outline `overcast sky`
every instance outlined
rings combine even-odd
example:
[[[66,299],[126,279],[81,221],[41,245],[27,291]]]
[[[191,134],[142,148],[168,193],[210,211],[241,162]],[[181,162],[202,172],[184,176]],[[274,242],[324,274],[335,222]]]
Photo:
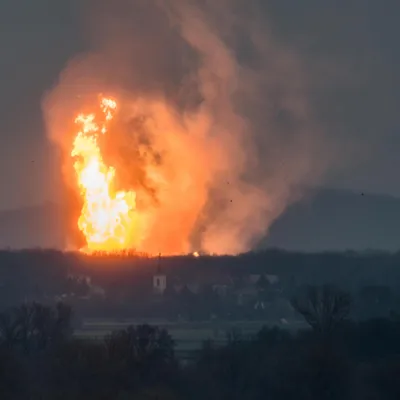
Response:
[[[386,193],[400,196],[400,123],[399,119],[400,91],[399,69],[400,65],[400,49],[398,44],[400,3],[395,0],[370,1],[366,0],[334,0],[330,1],[312,0],[262,0],[271,29],[278,39],[296,49],[310,67],[314,65],[326,72],[315,82],[316,90],[312,104],[323,127],[333,136],[337,135],[359,147],[360,154],[355,161],[332,173],[326,181],[326,185],[350,188],[355,190]],[[82,28],[83,12],[77,5],[85,1],[67,0],[0,0],[0,43],[1,47],[0,68],[0,184],[1,190],[0,209],[38,203],[58,198],[61,186],[55,151],[47,141],[42,119],[41,100],[44,92],[51,88],[68,59],[88,47]],[[329,83],[330,69],[333,76],[344,75],[340,85]]]

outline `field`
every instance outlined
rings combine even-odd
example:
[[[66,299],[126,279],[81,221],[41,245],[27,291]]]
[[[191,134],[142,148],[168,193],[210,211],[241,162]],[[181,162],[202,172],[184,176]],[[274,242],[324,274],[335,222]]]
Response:
[[[157,319],[148,319],[144,320],[134,319],[113,320],[109,319],[86,319],[82,322],[82,326],[75,332],[76,336],[81,338],[100,339],[113,331],[123,329],[131,325],[147,324],[154,325],[167,330],[175,342],[177,355],[183,358],[187,358],[192,352],[201,348],[203,342],[207,340],[211,340],[217,345],[223,345],[227,340],[227,334],[230,332],[238,332],[244,337],[248,337],[254,335],[264,326],[278,326],[282,328],[297,330],[304,327],[304,323],[300,321],[292,321],[289,323],[284,323],[277,321],[217,321],[195,322],[180,322]]]

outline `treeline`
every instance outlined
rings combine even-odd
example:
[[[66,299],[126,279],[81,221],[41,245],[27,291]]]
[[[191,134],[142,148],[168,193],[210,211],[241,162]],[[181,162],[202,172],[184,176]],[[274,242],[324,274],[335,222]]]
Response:
[[[100,341],[82,340],[74,337],[72,327],[72,309],[60,303],[53,307],[33,303],[10,309],[0,314],[0,398],[11,399],[111,400],[136,399],[170,400],[175,399],[225,399],[250,400],[267,399],[275,400],[395,399],[400,398],[400,383],[398,376],[400,369],[400,320],[396,317],[356,322],[349,320],[352,303],[350,294],[333,286],[308,286],[291,299],[293,306],[308,322],[310,329],[297,332],[265,327],[255,336],[245,337],[236,332],[229,332],[226,346],[217,347],[210,341],[205,342],[202,349],[194,353],[192,362],[183,364],[174,353],[175,343],[167,331],[153,326],[142,325],[115,332]]]
[[[346,252],[304,253],[288,252],[281,250],[268,250],[261,252],[253,252],[235,256],[204,256],[198,257],[188,256],[152,258],[142,256],[133,252],[110,255],[85,256],[81,254],[38,249],[36,250],[10,251],[0,251],[0,285],[7,286],[6,283],[32,289],[35,285],[46,290],[50,293],[62,290],[66,276],[70,273],[91,275],[100,285],[113,289],[116,285],[120,288],[130,284],[133,279],[153,274],[157,268],[161,268],[164,272],[186,276],[227,272],[233,275],[265,273],[275,274],[288,283],[291,279],[294,284],[321,284],[329,282],[350,288],[372,284],[392,285],[400,283],[400,253],[369,252],[359,253],[350,251]]]
[[[328,282],[342,287],[351,293],[355,300],[352,309],[354,318],[369,318],[373,316],[387,316],[393,311],[400,310],[400,255],[377,252],[357,253],[353,252],[309,254],[272,250],[256,253],[248,253],[236,256],[190,256],[151,258],[132,252],[123,254],[86,256],[82,254],[39,249],[22,251],[0,251],[0,310],[24,302],[37,302],[50,305],[57,299],[67,299],[81,317],[118,317],[152,316],[173,318],[179,315],[194,319],[203,319],[212,314],[220,318],[274,318],[286,318],[291,315],[287,308],[287,300],[300,288],[307,284],[320,285]],[[222,299],[218,299],[210,290],[214,277],[228,276],[234,280],[236,286],[228,290],[235,291],[246,276],[261,273],[272,274],[278,277],[279,283],[274,290],[261,291],[255,300],[269,305],[264,309],[254,310],[255,302],[239,307],[237,299],[229,294]],[[152,276],[159,268],[168,275],[167,291],[162,303],[153,303]],[[194,283],[202,281],[201,290],[195,296],[186,290],[178,296],[172,290],[172,284],[177,276],[183,283],[187,279]],[[88,276],[93,284],[103,290],[104,296],[100,296],[86,281]]]

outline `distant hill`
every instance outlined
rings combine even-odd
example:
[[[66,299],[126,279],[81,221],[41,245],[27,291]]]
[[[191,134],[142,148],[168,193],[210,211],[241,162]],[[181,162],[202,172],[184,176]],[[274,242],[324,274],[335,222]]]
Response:
[[[292,206],[273,224],[267,237],[259,243],[259,248],[276,247],[289,250],[310,251],[339,250],[365,250],[369,249],[395,251],[400,250],[400,199],[388,196],[354,193],[348,191],[323,189],[317,192],[314,196]],[[65,234],[67,223],[64,210],[56,204],[48,203],[33,207],[0,212],[0,248],[27,248],[38,247],[63,249],[65,242]]]
[[[41,205],[4,211],[0,211],[0,248],[10,248],[14,249],[27,248],[50,248],[63,249],[65,245],[65,239],[66,223],[65,214],[61,206],[51,203],[46,203]]]
[[[312,251],[337,250],[377,250],[398,251],[400,247],[400,199],[391,196],[357,193],[341,190],[335,190],[323,189],[309,199],[293,205],[273,224],[266,239],[260,243],[260,247],[277,247],[289,250]]]

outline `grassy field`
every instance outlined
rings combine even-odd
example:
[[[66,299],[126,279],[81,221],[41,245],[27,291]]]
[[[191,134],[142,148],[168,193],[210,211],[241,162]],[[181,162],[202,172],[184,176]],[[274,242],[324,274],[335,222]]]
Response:
[[[127,319],[121,320],[99,319],[87,319],[83,321],[81,328],[76,331],[76,336],[81,338],[100,339],[113,331],[123,329],[131,325],[147,324],[151,325],[155,325],[161,328],[167,329],[175,342],[178,355],[183,355],[192,352],[201,348],[202,344],[205,340],[212,340],[216,344],[223,345],[227,340],[227,333],[234,331],[238,332],[246,338],[255,334],[264,326],[278,326],[282,328],[296,330],[304,327],[304,323],[300,321],[294,321],[285,324],[275,321],[216,321],[194,322],[177,322],[158,319],[149,320]]]

